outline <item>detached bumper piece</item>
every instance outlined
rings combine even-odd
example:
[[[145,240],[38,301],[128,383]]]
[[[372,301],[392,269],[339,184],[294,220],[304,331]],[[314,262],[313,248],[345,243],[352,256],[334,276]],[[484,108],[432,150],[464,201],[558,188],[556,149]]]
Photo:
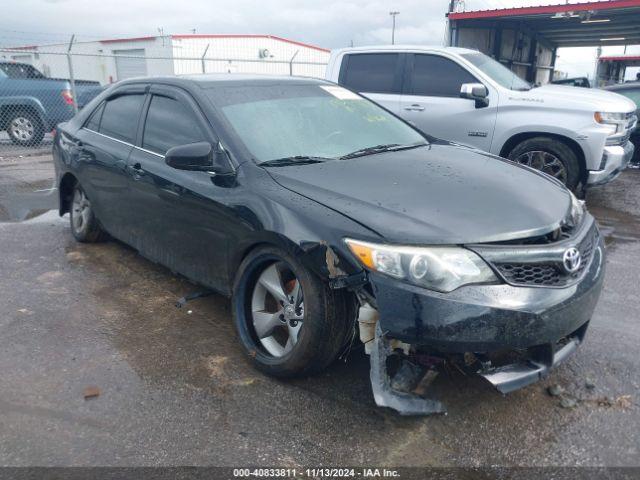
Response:
[[[565,343],[549,355],[539,360],[531,359],[521,363],[511,364],[479,372],[479,375],[486,379],[501,393],[506,394],[527,386],[540,380],[546,377],[552,369],[568,358],[577,348],[583,340],[587,325],[585,325],[577,332],[566,339]]]
[[[374,398],[378,406],[391,408],[403,415],[427,415],[446,412],[445,408],[439,401],[423,398],[410,392],[397,390],[392,387],[402,384],[406,385],[417,384],[425,373],[420,369],[414,369],[408,365],[403,364],[392,380],[387,369],[387,358],[394,354],[390,341],[383,336],[379,322],[376,327],[375,336],[373,341],[374,345],[370,357],[370,363],[371,367],[370,376]]]

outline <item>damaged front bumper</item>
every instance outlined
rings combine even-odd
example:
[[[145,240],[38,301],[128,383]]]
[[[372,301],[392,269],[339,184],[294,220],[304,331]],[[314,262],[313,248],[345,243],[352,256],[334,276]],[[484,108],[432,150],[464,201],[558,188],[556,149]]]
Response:
[[[588,324],[585,323],[579,330],[567,337],[563,343],[556,348],[552,349],[546,360],[541,358],[527,358],[517,363],[509,364],[500,367],[490,368],[479,372],[480,375],[491,383],[501,393],[506,394],[536,382],[547,376],[551,369],[555,367],[571,355],[577,348],[584,338]]]
[[[441,293],[414,286],[373,272],[369,276],[378,312],[377,328],[371,360],[374,395],[379,405],[390,406],[405,414],[442,412],[442,405],[429,399],[422,403],[406,402],[410,397],[389,388],[390,382],[388,376],[380,366],[395,351],[387,346],[389,341],[401,342],[416,352],[446,359],[472,359],[465,367],[472,366],[472,372],[482,376],[504,394],[535,382],[547,375],[549,371],[573,353],[582,341],[599,297],[603,285],[605,261],[603,241],[595,225],[584,227],[594,232],[593,251],[579,281],[564,287],[518,286],[508,284],[480,285],[468,285],[449,293]]]

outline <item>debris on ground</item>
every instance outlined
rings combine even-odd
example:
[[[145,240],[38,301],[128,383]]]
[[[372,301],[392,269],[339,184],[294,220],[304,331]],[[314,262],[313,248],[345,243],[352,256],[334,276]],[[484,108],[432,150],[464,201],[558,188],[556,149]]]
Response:
[[[610,408],[614,407],[624,409],[630,408],[633,404],[631,395],[622,395],[615,398],[607,397],[600,397],[595,400],[598,406]]]
[[[595,384],[590,378],[586,378],[588,379],[585,379],[585,388],[589,390],[594,390],[595,388]]]
[[[560,406],[563,408],[567,409],[571,409],[576,407],[578,402],[575,398],[567,396],[562,396],[560,402]]]
[[[87,400],[100,396],[101,392],[98,386],[88,386],[84,388],[83,393],[84,399]]]
[[[561,386],[557,384],[550,386],[547,388],[547,392],[550,396],[555,397],[561,396],[565,393],[565,389]]]

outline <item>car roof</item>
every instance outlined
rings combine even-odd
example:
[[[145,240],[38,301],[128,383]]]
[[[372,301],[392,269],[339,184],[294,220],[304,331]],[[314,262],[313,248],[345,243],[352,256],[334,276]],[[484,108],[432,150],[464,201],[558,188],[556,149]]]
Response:
[[[138,77],[125,80],[118,83],[122,85],[138,83],[165,84],[180,86],[198,86],[205,89],[217,86],[249,85],[304,84],[328,84],[332,83],[322,79],[308,77],[262,74],[242,74],[220,73],[215,73],[211,74],[196,74],[169,76]]]

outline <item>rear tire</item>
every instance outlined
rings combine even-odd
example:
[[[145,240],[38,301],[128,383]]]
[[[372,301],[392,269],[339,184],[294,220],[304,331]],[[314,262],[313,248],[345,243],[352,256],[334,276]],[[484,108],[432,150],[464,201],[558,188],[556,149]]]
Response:
[[[263,372],[276,377],[297,377],[321,372],[335,360],[353,329],[353,311],[349,306],[349,297],[345,292],[333,290],[317,276],[305,268],[297,259],[278,248],[266,246],[257,248],[246,257],[239,267],[234,284],[232,302],[234,321],[241,344],[254,366]],[[297,295],[298,287],[301,291],[301,318],[293,345],[289,346],[291,336],[291,324],[288,320],[295,303],[287,304],[287,298]],[[278,271],[278,282],[268,282],[274,271]],[[268,329],[261,325],[261,318],[267,314]],[[286,313],[289,306],[289,317],[282,318]],[[274,284],[281,286],[279,294]],[[270,321],[268,315],[275,315]],[[276,291],[275,296],[270,293]]]
[[[12,142],[17,145],[24,146],[38,146],[42,141],[45,134],[45,129],[42,121],[39,116],[28,110],[19,110],[9,116],[7,124],[7,132]]]
[[[70,225],[72,233],[76,240],[83,243],[92,243],[101,241],[105,239],[106,235],[95,215],[91,206],[91,203],[78,182],[73,188],[69,210],[70,214]]]
[[[524,141],[515,146],[509,154],[508,158],[518,163],[526,165],[550,175],[562,182],[565,186],[571,190],[575,190],[580,180],[581,171],[579,162],[575,153],[571,148],[561,141],[552,138],[539,136],[531,138]]]

